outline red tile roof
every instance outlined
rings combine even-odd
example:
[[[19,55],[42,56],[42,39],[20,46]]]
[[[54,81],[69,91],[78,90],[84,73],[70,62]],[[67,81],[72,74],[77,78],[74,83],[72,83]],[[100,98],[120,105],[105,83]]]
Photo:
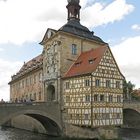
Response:
[[[100,62],[102,57],[103,57],[104,53],[107,48],[106,46],[102,46],[100,47],[95,49],[89,50],[91,51],[82,52],[75,62],[66,73],[64,76],[64,78],[66,78],[80,75],[85,74],[91,73],[95,71]]]
[[[26,63],[24,63],[24,64],[21,68],[16,74],[12,76],[12,81],[13,81],[22,76],[40,67],[43,65],[43,57],[41,53],[40,55],[34,58]]]
[[[25,63],[24,64],[19,71],[19,72],[23,72],[23,71],[33,67],[33,66],[37,66],[37,65],[42,63],[43,61],[43,57],[41,53],[40,55]]]

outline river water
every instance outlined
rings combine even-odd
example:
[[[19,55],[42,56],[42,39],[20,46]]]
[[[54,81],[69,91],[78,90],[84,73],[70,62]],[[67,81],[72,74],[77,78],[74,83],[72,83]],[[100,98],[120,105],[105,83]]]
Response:
[[[45,135],[33,133],[31,132],[17,129],[9,128],[0,128],[0,140],[62,140],[62,138],[49,137]],[[137,129],[120,129],[120,134],[121,140],[140,140],[140,128],[139,130]],[[69,139],[64,139],[67,140]]]

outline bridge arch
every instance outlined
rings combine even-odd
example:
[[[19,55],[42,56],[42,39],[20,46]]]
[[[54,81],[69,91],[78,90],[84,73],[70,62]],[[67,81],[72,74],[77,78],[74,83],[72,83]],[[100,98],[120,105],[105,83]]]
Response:
[[[136,107],[135,109],[133,108],[124,108],[123,111],[123,121],[124,127],[133,128],[140,128],[140,112],[139,109],[138,111]]]
[[[51,115],[43,111],[37,110],[24,110],[20,111],[17,111],[13,113],[11,113],[4,118],[3,119],[1,123],[2,126],[4,124],[13,118],[21,115],[26,115],[35,119],[40,122],[45,129],[46,130],[46,134],[56,136],[60,136],[62,133],[62,129],[61,125],[58,120]]]

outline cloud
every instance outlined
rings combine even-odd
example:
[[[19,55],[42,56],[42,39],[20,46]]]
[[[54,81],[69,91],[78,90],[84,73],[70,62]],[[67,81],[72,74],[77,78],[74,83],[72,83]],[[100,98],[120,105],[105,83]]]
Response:
[[[46,30],[49,28],[59,29],[62,25],[66,23],[67,17],[67,12],[66,8],[67,2],[66,0],[57,1],[43,0],[10,0],[5,2],[1,2],[0,7],[0,20],[1,18],[0,27],[0,43],[6,43],[10,42],[16,44],[23,44],[24,42],[41,41]],[[100,25],[105,24],[112,23],[115,21],[123,19],[126,15],[130,13],[134,8],[131,4],[127,4],[125,0],[116,0],[111,3],[107,5],[106,5],[99,3],[93,3],[94,0],[91,2],[88,0],[81,0],[80,3],[82,7],[85,7],[81,9],[82,12],[81,17],[83,22],[85,26],[91,27]]]
[[[85,20],[85,24],[89,26],[89,27],[93,27],[105,24],[112,23],[116,21],[122,20],[123,18],[134,10],[134,6],[130,4],[128,4],[127,5],[126,0],[116,0],[111,3],[107,5],[103,3],[96,3],[91,6],[88,7],[83,10],[83,19]]]
[[[131,27],[133,30],[140,31],[140,25],[137,24],[133,24],[135,25],[131,25],[133,26]]]
[[[0,52],[3,51],[5,50],[2,48],[0,48]]]
[[[56,14],[55,17],[53,13],[56,13],[60,14],[60,17],[65,15],[63,11],[63,8],[59,8],[62,6],[67,5],[66,4],[65,0],[60,1],[62,2],[57,1],[56,0],[54,4],[54,1],[44,0],[14,0],[10,1],[10,0],[5,3],[2,3],[0,6],[0,20],[1,18],[0,27],[0,43],[4,43],[11,42],[17,44],[21,44],[27,41],[32,41],[40,39],[41,41],[41,38],[39,38],[42,34],[44,35],[45,30],[49,27],[51,26],[55,28],[61,23],[61,18],[57,19],[55,18],[59,16]],[[44,20],[40,19],[41,16],[46,16],[46,19]],[[52,17],[50,19],[49,15],[50,17],[52,13]]]
[[[21,62],[14,62],[6,61],[2,59],[0,59],[0,101],[2,98],[7,101],[8,99],[9,101],[9,95],[10,97],[9,92],[10,94],[8,82],[12,79],[9,78],[11,78],[11,74],[12,76],[16,71],[17,73],[17,71],[22,64]]]
[[[8,0],[0,0],[0,2],[6,2]]]
[[[111,48],[118,64],[119,65],[122,72],[128,81],[129,80],[136,85],[136,88],[140,88],[140,58],[139,60],[140,56],[140,46],[139,48],[140,40],[140,36],[136,36],[134,37],[128,38],[123,41],[119,44],[112,47]]]

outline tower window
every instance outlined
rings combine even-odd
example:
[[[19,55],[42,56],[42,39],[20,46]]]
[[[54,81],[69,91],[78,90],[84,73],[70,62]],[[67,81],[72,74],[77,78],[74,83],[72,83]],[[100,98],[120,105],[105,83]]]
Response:
[[[77,48],[76,44],[72,44],[72,55],[76,55],[77,53]]]

